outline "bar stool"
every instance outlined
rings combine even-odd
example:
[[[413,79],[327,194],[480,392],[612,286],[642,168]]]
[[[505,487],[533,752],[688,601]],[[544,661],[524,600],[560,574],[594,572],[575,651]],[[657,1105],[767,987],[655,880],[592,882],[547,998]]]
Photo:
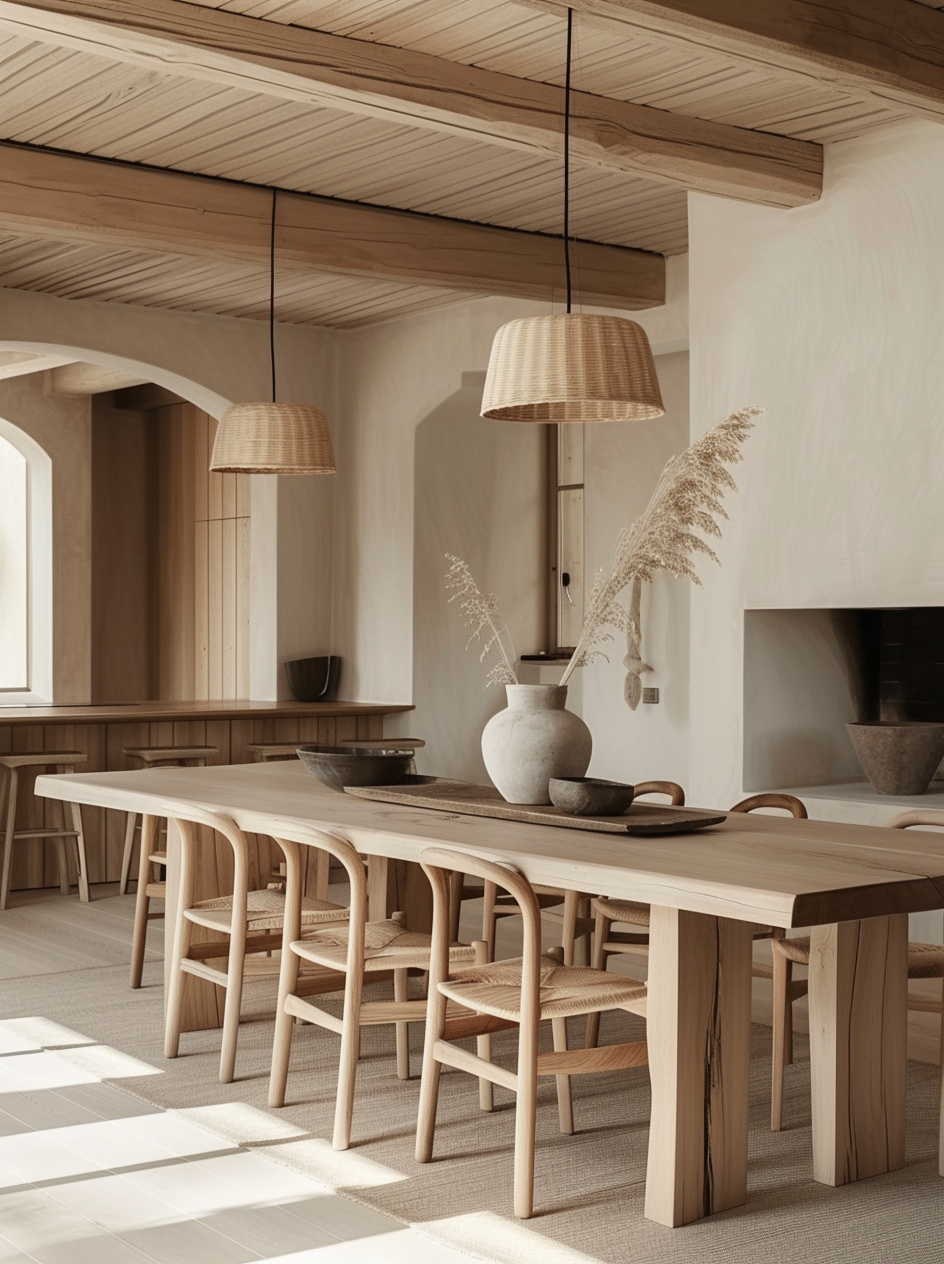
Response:
[[[67,838],[75,838],[78,860],[78,886],[80,901],[89,902],[89,891],[84,833],[79,804],[70,804],[73,828],[65,828],[65,804],[60,804],[60,829],[43,827],[16,831],[15,826],[19,784],[19,771],[23,768],[52,768],[58,773],[73,773],[76,764],[87,762],[87,755],[79,752],[45,752],[27,754],[8,754],[0,756],[0,762],[8,771],[7,803],[2,872],[0,879],[0,910],[6,909],[10,886],[14,845],[16,841],[52,838],[56,843],[61,893],[68,896],[70,888],[65,842]]]
[[[164,913],[150,913],[150,899],[165,899],[166,883],[153,875],[152,868],[166,866],[166,851],[158,849],[158,818],[142,815],[140,823],[140,848],[129,986],[136,989],[141,986],[148,921],[163,918]],[[218,748],[211,746],[185,747],[124,748],[125,757],[140,761],[145,768],[190,766],[204,767],[208,758],[217,754]],[[121,868],[120,895],[127,892],[138,815],[134,813],[128,813]]]

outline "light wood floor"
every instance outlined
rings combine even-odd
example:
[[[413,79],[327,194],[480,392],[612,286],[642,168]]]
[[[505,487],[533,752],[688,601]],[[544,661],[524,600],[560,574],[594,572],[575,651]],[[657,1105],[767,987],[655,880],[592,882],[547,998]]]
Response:
[[[114,1080],[162,1073],[61,1025],[43,1007],[42,976],[123,965],[128,961],[134,898],[117,896],[116,888],[96,887],[89,906],[53,892],[21,892],[0,919],[0,978],[37,976],[35,1017],[0,1020],[0,1264],[235,1264],[260,1260],[284,1264],[472,1264],[472,1258],[435,1243],[412,1228],[237,1144],[271,1119],[247,1107],[234,1117],[233,1140],[221,1138],[217,1117],[212,1129],[201,1126],[201,1109],[161,1110],[124,1091]],[[150,959],[159,958],[163,923],[151,927]]]

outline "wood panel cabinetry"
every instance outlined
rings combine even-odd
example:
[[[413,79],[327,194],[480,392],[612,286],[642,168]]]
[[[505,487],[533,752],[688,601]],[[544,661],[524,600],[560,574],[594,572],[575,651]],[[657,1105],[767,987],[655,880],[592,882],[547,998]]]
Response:
[[[267,713],[239,715],[219,705],[219,715],[191,704],[169,709],[165,719],[152,713],[160,708],[128,707],[128,712],[143,711],[142,718],[121,717],[122,708],[61,708],[65,720],[72,710],[76,716],[75,724],[39,718],[5,723],[0,711],[0,754],[71,750],[86,752],[88,759],[83,772],[114,771],[136,768],[139,764],[123,755],[126,748],[210,745],[218,751],[208,762],[214,765],[249,763],[254,758],[248,748],[253,743],[333,743],[349,738],[383,737],[384,713],[407,709],[394,706],[380,708],[340,703],[306,709],[294,704],[272,704]],[[83,808],[90,883],[117,882],[120,876],[125,827],[125,815],[96,807]],[[12,890],[59,885],[54,848],[49,842],[43,847],[20,848],[15,856]],[[34,797],[35,770],[22,769],[16,829],[25,829],[58,824],[58,804]],[[96,709],[106,713],[95,719]]]

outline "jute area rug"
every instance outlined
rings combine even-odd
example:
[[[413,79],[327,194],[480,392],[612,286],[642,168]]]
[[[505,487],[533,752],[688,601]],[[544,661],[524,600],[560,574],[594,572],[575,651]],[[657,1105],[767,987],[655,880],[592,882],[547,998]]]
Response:
[[[11,980],[0,985],[0,1014],[7,1018],[42,1015],[147,1065],[116,1082],[149,1103],[173,1110],[202,1106],[201,1123],[224,1134],[476,1257],[508,1264],[577,1264],[582,1261],[694,1264],[865,1264],[936,1264],[944,1258],[944,1183],[937,1174],[938,1069],[917,1063],[909,1066],[908,1161],[902,1171],[834,1190],[812,1182],[809,1069],[806,1042],[798,1039],[798,1062],[788,1070],[784,1133],[771,1134],[768,1127],[770,1031],[755,1027],[752,1068],[749,1201],[744,1207],[674,1231],[643,1217],[649,1107],[648,1072],[644,1069],[574,1079],[576,1136],[560,1135],[552,1080],[542,1085],[537,1132],[536,1216],[526,1223],[515,1221],[511,1209],[514,1112],[511,1094],[497,1088],[494,1114],[480,1113],[476,1081],[458,1072],[443,1073],[434,1163],[419,1166],[412,1157],[419,1081],[399,1082],[394,1075],[392,1029],[365,1029],[359,1074],[352,1149],[339,1155],[329,1149],[339,1042],[331,1033],[306,1025],[295,1026],[288,1107],[269,1113],[266,1102],[274,998],[271,982],[248,985],[234,1084],[218,1084],[219,1032],[187,1033],[178,1060],[163,1059],[161,966],[149,964],[141,992],[128,991],[126,965]],[[643,1024],[632,1016],[606,1015],[601,1040],[609,1042],[642,1034]],[[495,1039],[496,1059],[512,1065],[513,1037]],[[419,1073],[421,1027],[413,1029],[413,1074]]]

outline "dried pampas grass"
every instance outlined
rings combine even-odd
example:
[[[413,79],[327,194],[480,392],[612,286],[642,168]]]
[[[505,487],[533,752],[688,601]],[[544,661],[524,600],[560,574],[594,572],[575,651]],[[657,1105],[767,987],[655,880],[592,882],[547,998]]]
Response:
[[[456,555],[446,554],[450,567],[446,575],[446,587],[454,591],[448,602],[457,601],[464,620],[471,633],[466,649],[477,639],[482,645],[479,661],[484,662],[492,651],[498,652],[499,660],[488,672],[488,684],[517,684],[517,675],[514,668],[515,654],[511,637],[495,595],[481,592],[466,563]]]
[[[738,489],[727,467],[742,460],[741,448],[762,409],[750,407],[730,414],[666,466],[646,510],[630,527],[620,532],[608,571],[599,572],[589,595],[581,636],[560,682],[566,684],[574,670],[604,656],[600,644],[613,639],[610,627],[632,634],[638,645],[638,625],[634,628],[632,614],[617,600],[626,587],[635,581],[650,581],[660,568],[700,585],[693,558],[698,553],[719,560],[706,540],[693,532],[692,528],[719,539],[722,531],[715,518],[728,519],[721,500],[726,490]]]

